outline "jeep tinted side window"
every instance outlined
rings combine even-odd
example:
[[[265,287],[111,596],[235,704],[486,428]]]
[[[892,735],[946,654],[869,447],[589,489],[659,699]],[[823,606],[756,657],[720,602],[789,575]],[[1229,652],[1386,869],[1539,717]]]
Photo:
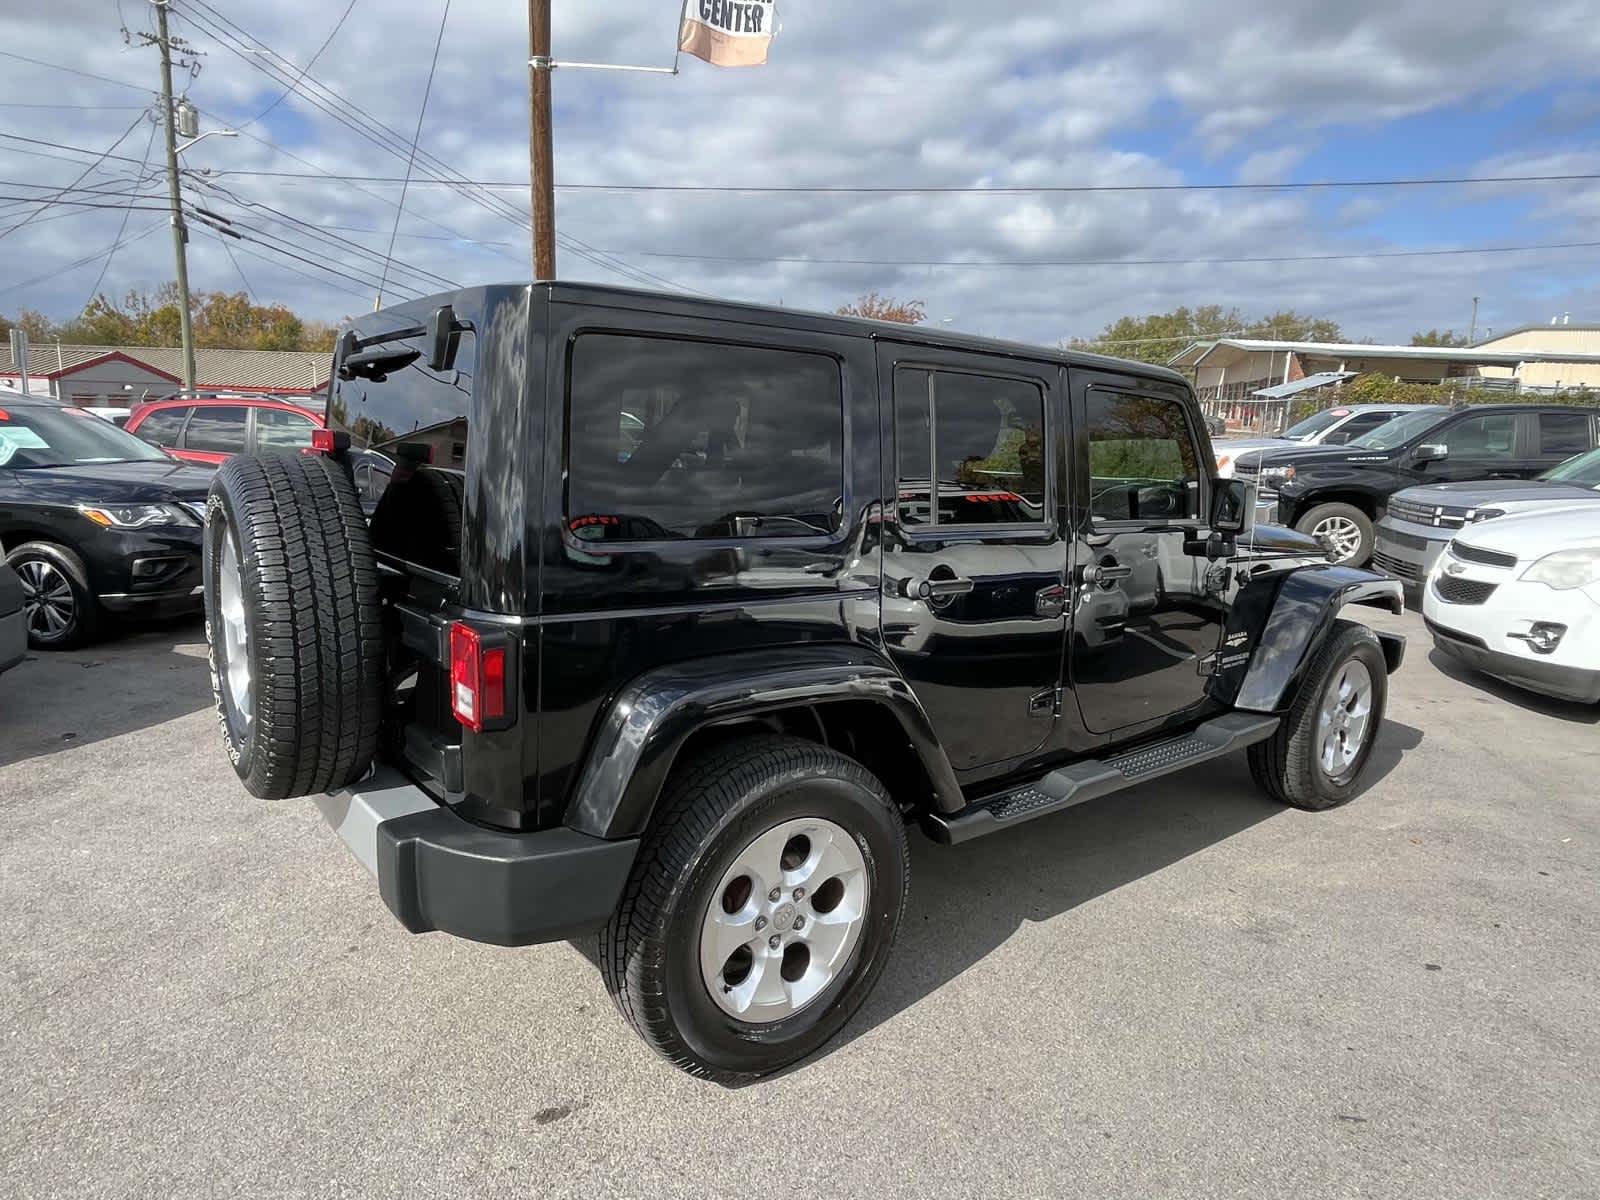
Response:
[[[905,525],[1039,524],[1044,520],[1044,397],[1038,385],[1021,380],[954,371],[898,368],[894,380],[898,509]]]
[[[417,349],[415,340],[401,339],[391,344],[402,355],[376,379],[362,376],[336,381],[328,412],[329,427],[349,432],[354,450],[376,452],[369,460],[385,467],[367,475],[363,506],[370,513],[370,535],[376,552],[451,576],[459,576],[464,477],[476,363],[476,333],[469,328],[462,332],[452,368],[435,373],[420,355],[407,363],[403,351]],[[397,313],[379,313],[358,325],[363,337],[375,336],[385,319],[402,329],[416,320]]]
[[[1100,520],[1146,520],[1191,519],[1197,517],[1199,498],[1197,456],[1182,404],[1159,397],[1091,388],[1087,394],[1087,422],[1091,483],[1091,513]]]
[[[814,353],[656,337],[595,333],[579,335],[571,351],[569,374],[566,511],[569,531],[585,541],[818,536],[837,532],[842,519],[844,403],[840,367],[833,358]]]

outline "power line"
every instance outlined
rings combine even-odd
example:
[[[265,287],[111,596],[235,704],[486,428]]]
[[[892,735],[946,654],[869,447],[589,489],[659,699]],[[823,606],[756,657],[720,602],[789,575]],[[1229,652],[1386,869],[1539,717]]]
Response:
[[[451,0],[444,0],[443,10],[431,62],[419,108],[419,112],[407,162],[406,181],[402,188],[394,219],[374,307],[381,307],[383,287],[388,277],[390,261],[392,260],[395,238],[404,210],[405,201],[420,138],[432,85],[435,76],[439,54],[449,14]]]
[[[56,64],[10,52],[0,50],[1,56],[63,72],[147,93],[153,94],[153,90],[112,78]]]
[[[135,243],[164,227],[166,222],[162,220],[133,235],[122,238],[108,246],[62,267],[58,267],[32,278],[0,287],[0,295],[16,290],[56,277],[114,252],[123,246]]]
[[[370,292],[365,290],[359,292],[347,286],[316,277],[241,245],[237,252],[253,258],[259,261],[313,283],[320,287],[328,288],[364,299]],[[227,240],[210,227],[203,225],[199,227],[226,247]]]
[[[93,111],[143,111],[143,106],[121,105],[100,105],[0,102],[0,108],[7,108]]]
[[[1547,250],[1590,249],[1600,247],[1600,241],[1417,250],[1354,252],[1330,254],[1140,259],[923,260],[861,259],[821,257],[712,255],[627,249],[614,252],[673,259],[737,262],[932,268],[1006,268],[1261,264],[1533,252]]]
[[[1255,183],[1116,184],[1015,186],[823,185],[763,185],[625,184],[556,182],[557,190],[585,192],[743,194],[756,195],[783,194],[973,195],[1006,196],[1112,193],[1325,190],[1580,182],[1600,180],[1600,173],[1318,181]],[[527,189],[526,181],[464,180],[454,181],[484,189]],[[293,172],[229,169],[217,173],[280,178],[306,177]],[[358,175],[346,177],[356,182],[393,185],[405,182],[401,176]]]
[[[272,112],[291,94],[295,91],[300,82],[315,64],[342,28],[356,4],[359,0],[351,0],[348,4],[330,32],[300,71],[294,82],[284,89],[266,108],[246,122],[244,128],[256,124]]]
[[[117,249],[114,244],[112,251],[107,254],[83,307],[87,308],[96,296],[114,258]],[[131,201],[124,211],[117,235],[118,243],[125,232],[133,207]],[[153,147],[157,126],[152,122],[143,161],[147,164]]]
[[[143,111],[111,145],[97,157],[69,184],[55,192],[54,196],[43,200],[39,207],[23,220],[0,231],[0,240],[31,223],[35,218],[41,215],[52,205],[94,171],[134,130],[146,117]]]
[[[307,71],[293,89],[313,107],[330,116],[375,145],[399,157],[410,157],[411,151],[403,136],[315,79]],[[451,188],[473,202],[531,232],[531,220],[516,207],[476,186],[428,151],[417,148],[415,156],[435,182]],[[247,53],[236,45],[231,30],[282,61],[289,61],[202,0],[191,0],[191,5],[204,9],[209,17],[199,19],[191,10],[190,19],[201,29],[218,38],[226,48],[258,70],[281,82],[286,71],[263,60],[260,54]],[[661,276],[603,256],[578,239],[558,238],[572,253],[635,282],[659,284],[682,290],[691,290]]]

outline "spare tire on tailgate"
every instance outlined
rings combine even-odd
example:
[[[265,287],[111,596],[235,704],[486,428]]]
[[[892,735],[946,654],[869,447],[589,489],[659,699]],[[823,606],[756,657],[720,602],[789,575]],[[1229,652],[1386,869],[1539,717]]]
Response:
[[[212,686],[222,732],[237,774],[251,794],[267,800],[334,790],[361,777],[374,757],[380,716],[383,657],[377,572],[364,518],[352,480],[342,466],[322,456],[271,454],[232,457],[220,468],[209,490],[204,537],[204,593]]]

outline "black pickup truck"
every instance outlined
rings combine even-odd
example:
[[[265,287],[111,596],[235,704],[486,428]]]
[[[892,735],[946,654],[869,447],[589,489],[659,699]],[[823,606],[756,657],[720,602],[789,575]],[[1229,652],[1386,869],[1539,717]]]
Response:
[[[219,470],[207,501],[204,569],[213,684],[223,741],[245,788],[261,798],[313,797],[403,926],[511,946],[598,934],[598,961],[621,1013],[652,1046],[684,1070],[729,1083],[764,1075],[814,1052],[846,1023],[884,968],[909,895],[908,828],[948,845],[990,835],[1240,749],[1269,796],[1309,810],[1338,805],[1358,793],[1404,643],[1340,615],[1348,603],[1402,604],[1398,582],[1330,563],[1310,537],[1252,526],[1248,486],[1210,478],[1211,445],[1186,380],[1162,367],[825,315],[548,281],[465,290],[362,317],[338,339],[324,456],[237,456]],[[390,466],[362,498],[352,478],[374,454]]]
[[[1236,476],[1258,485],[1256,520],[1291,526],[1324,542],[1333,563],[1364,566],[1373,552],[1376,526],[1394,492],[1420,484],[1493,479],[1532,479],[1573,455],[1594,447],[1600,434],[1600,409],[1528,402],[1492,405],[1422,406],[1342,446],[1299,447],[1270,450],[1237,465]]]

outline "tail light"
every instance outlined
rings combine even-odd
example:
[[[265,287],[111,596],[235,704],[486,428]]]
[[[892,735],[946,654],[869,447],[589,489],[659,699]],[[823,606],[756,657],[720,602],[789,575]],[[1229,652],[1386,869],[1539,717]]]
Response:
[[[504,634],[487,635],[459,620],[451,625],[449,637],[450,657],[450,696],[453,715],[465,727],[475,732],[504,725],[510,710],[508,691],[510,679],[510,647]]]
[[[330,454],[335,451],[335,438],[333,429],[317,428],[312,431],[311,440],[311,448],[318,452]]]

